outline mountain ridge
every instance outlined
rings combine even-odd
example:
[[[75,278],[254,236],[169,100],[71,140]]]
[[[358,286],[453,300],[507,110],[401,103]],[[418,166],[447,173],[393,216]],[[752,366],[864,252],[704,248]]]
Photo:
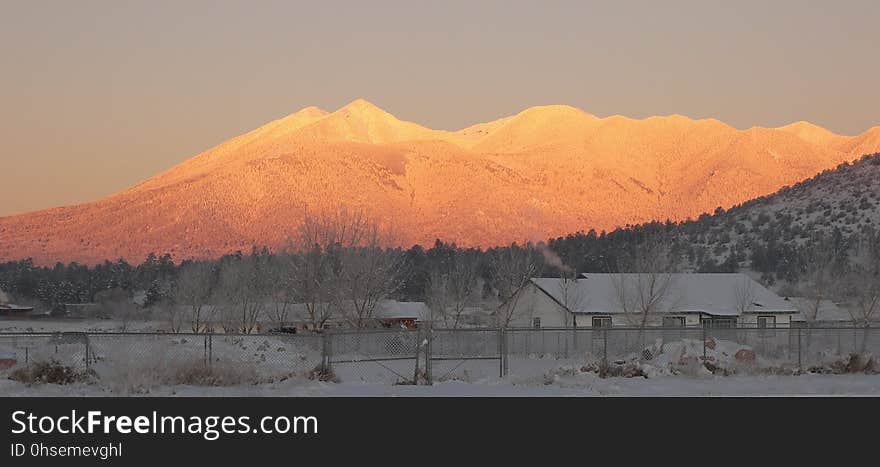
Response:
[[[599,117],[567,105],[536,106],[507,117],[453,131],[435,130],[402,120],[361,98],[333,112],[307,107],[214,146],[123,191],[92,202],[0,218],[0,261],[32,257],[39,264],[76,260],[87,264],[120,257],[137,261],[150,252],[170,253],[177,259],[212,257],[257,245],[278,248],[291,236],[306,212],[346,207],[363,211],[381,224],[395,226],[401,246],[432,243],[435,238],[483,247],[545,238],[591,228],[599,230],[658,219],[681,220],[762,196],[880,148],[880,126],[853,137],[836,135],[809,123],[796,122],[785,127],[738,130],[716,119],[692,119],[677,114],[636,119],[621,116]]]

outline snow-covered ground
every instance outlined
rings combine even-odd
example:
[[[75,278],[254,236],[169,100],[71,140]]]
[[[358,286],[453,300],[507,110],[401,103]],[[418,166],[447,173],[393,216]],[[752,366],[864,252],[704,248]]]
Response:
[[[880,375],[857,374],[784,376],[795,370],[798,359],[789,352],[785,334],[781,339],[753,342],[754,346],[718,339],[701,340],[687,339],[647,342],[645,346],[617,352],[608,358],[616,364],[634,366],[649,378],[600,378],[595,374],[597,357],[586,348],[562,354],[510,352],[507,362],[507,377],[501,378],[498,358],[491,358],[497,345],[481,341],[487,337],[471,333],[472,339],[453,340],[455,347],[447,348],[437,339],[434,358],[446,356],[450,360],[432,360],[433,387],[395,384],[412,378],[417,370],[411,349],[416,335],[382,332],[375,336],[354,334],[338,336],[332,341],[333,367],[338,382],[309,381],[307,374],[322,362],[322,341],[317,335],[228,335],[202,336],[166,334],[134,335],[92,334],[87,343],[70,335],[6,336],[0,342],[0,396],[385,396],[721,396],[850,395],[880,395]],[[55,360],[78,370],[84,370],[87,350],[90,371],[96,375],[92,383],[65,385],[46,384],[29,386],[8,379],[8,374],[23,363]],[[97,320],[93,322],[74,321],[3,322],[0,332],[41,332],[83,330],[98,331],[115,323]],[[821,362],[826,369],[848,355],[853,345],[841,345],[840,339],[823,340],[816,336],[813,345],[804,345],[804,369]],[[201,386],[181,384],[215,378],[203,371],[209,357],[225,386]],[[735,376],[714,375],[701,363],[703,359],[715,367],[731,371]],[[485,358],[481,360],[455,360],[456,352]],[[151,323],[145,322],[137,325],[147,331]],[[418,371],[424,372],[423,354]]]
[[[880,376],[874,375],[739,376],[698,378],[675,376],[652,378],[602,378],[589,374],[559,377],[549,385],[541,378],[520,379],[516,378],[488,378],[474,382],[451,381],[436,383],[432,386],[391,385],[379,383],[362,383],[356,382],[328,383],[301,379],[291,379],[283,382],[250,386],[221,387],[165,386],[154,388],[148,396],[353,396],[576,396],[880,396]],[[0,396],[63,396],[82,397],[119,395],[99,385],[78,384],[63,386],[49,384],[30,387],[3,378],[0,382]]]
[[[163,321],[134,320],[124,323],[118,320],[100,319],[67,319],[63,318],[25,319],[10,319],[0,319],[0,333],[21,332],[140,332],[153,332],[167,327]]]

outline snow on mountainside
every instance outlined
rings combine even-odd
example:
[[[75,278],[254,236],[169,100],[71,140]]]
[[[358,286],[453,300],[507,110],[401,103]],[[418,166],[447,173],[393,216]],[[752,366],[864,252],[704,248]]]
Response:
[[[741,263],[758,247],[773,243],[777,252],[784,246],[794,248],[803,245],[818,234],[830,234],[837,231],[843,240],[859,234],[880,232],[880,153],[865,156],[853,163],[844,163],[801,182],[783,188],[774,194],[757,198],[712,215],[705,215],[694,221],[681,224],[677,230],[679,242],[702,250],[722,264],[732,253],[737,252]]]
[[[225,142],[124,191],[93,202],[0,218],[0,261],[32,257],[38,265],[73,261],[92,263],[119,257],[138,262],[150,252],[171,253],[175,260],[212,257],[257,246],[281,247],[301,222],[305,212],[344,208],[359,210],[395,232],[398,245],[432,244],[437,237],[464,246],[488,246],[548,238],[589,229],[599,230],[656,220],[684,220],[762,196],[880,148],[880,126],[854,137],[837,135],[803,122],[776,129],[758,127],[740,131],[714,119],[694,120],[678,115],[634,119],[618,116],[600,118],[566,105],[534,107],[515,115],[453,132],[434,130],[400,119],[361,98],[330,114],[312,106]]]

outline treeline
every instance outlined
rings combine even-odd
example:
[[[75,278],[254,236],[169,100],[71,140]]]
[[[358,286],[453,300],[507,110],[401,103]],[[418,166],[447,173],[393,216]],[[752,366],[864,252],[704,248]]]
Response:
[[[435,314],[434,319],[453,327],[458,326],[469,308],[477,306],[493,309],[507,300],[531,277],[574,277],[582,272],[659,271],[733,272],[746,268],[761,272],[766,285],[784,279],[795,294],[828,298],[846,288],[833,284],[844,279],[863,288],[874,287],[880,277],[880,234],[869,230],[847,237],[838,230],[814,233],[802,242],[785,241],[771,234],[752,244],[730,246],[726,259],[720,263],[699,241],[708,221],[704,218],[683,223],[657,222],[617,229],[611,232],[582,232],[538,243],[483,249],[462,248],[437,240],[429,249],[417,245],[407,249],[383,247],[389,236],[359,214],[341,211],[328,215],[308,215],[292,243],[272,253],[266,248],[230,254],[213,261],[185,261],[176,265],[169,255],[150,254],[141,264],[132,265],[121,259],[89,267],[74,263],[37,268],[30,259],[0,264],[0,287],[16,299],[36,301],[49,309],[60,309],[63,304],[100,302],[110,295],[115,299],[141,297],[144,306],[167,314],[174,327],[200,329],[208,319],[217,326],[249,331],[261,317],[283,325],[295,310],[317,328],[333,319],[344,318],[359,327],[373,315],[379,301],[388,298],[404,301],[425,301]]]

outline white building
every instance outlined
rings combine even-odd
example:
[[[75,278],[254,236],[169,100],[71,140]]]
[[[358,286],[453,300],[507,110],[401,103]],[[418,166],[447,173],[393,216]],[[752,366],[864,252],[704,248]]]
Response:
[[[820,300],[817,305],[814,299],[803,297],[786,297],[792,303],[801,311],[792,317],[792,322],[803,325],[824,326],[848,326],[864,324],[864,318],[860,315],[858,307],[854,304],[839,304],[827,299]],[[871,326],[880,326],[880,313],[874,313],[869,322]]]
[[[501,308],[512,309],[510,327],[579,327],[640,326],[645,316],[647,326],[668,326],[675,327],[708,325],[720,327],[746,326],[763,327],[787,327],[798,310],[792,302],[787,301],[743,274],[701,274],[697,273],[667,274],[627,273],[623,274],[584,274],[576,280],[565,280],[554,278],[534,278]]]

